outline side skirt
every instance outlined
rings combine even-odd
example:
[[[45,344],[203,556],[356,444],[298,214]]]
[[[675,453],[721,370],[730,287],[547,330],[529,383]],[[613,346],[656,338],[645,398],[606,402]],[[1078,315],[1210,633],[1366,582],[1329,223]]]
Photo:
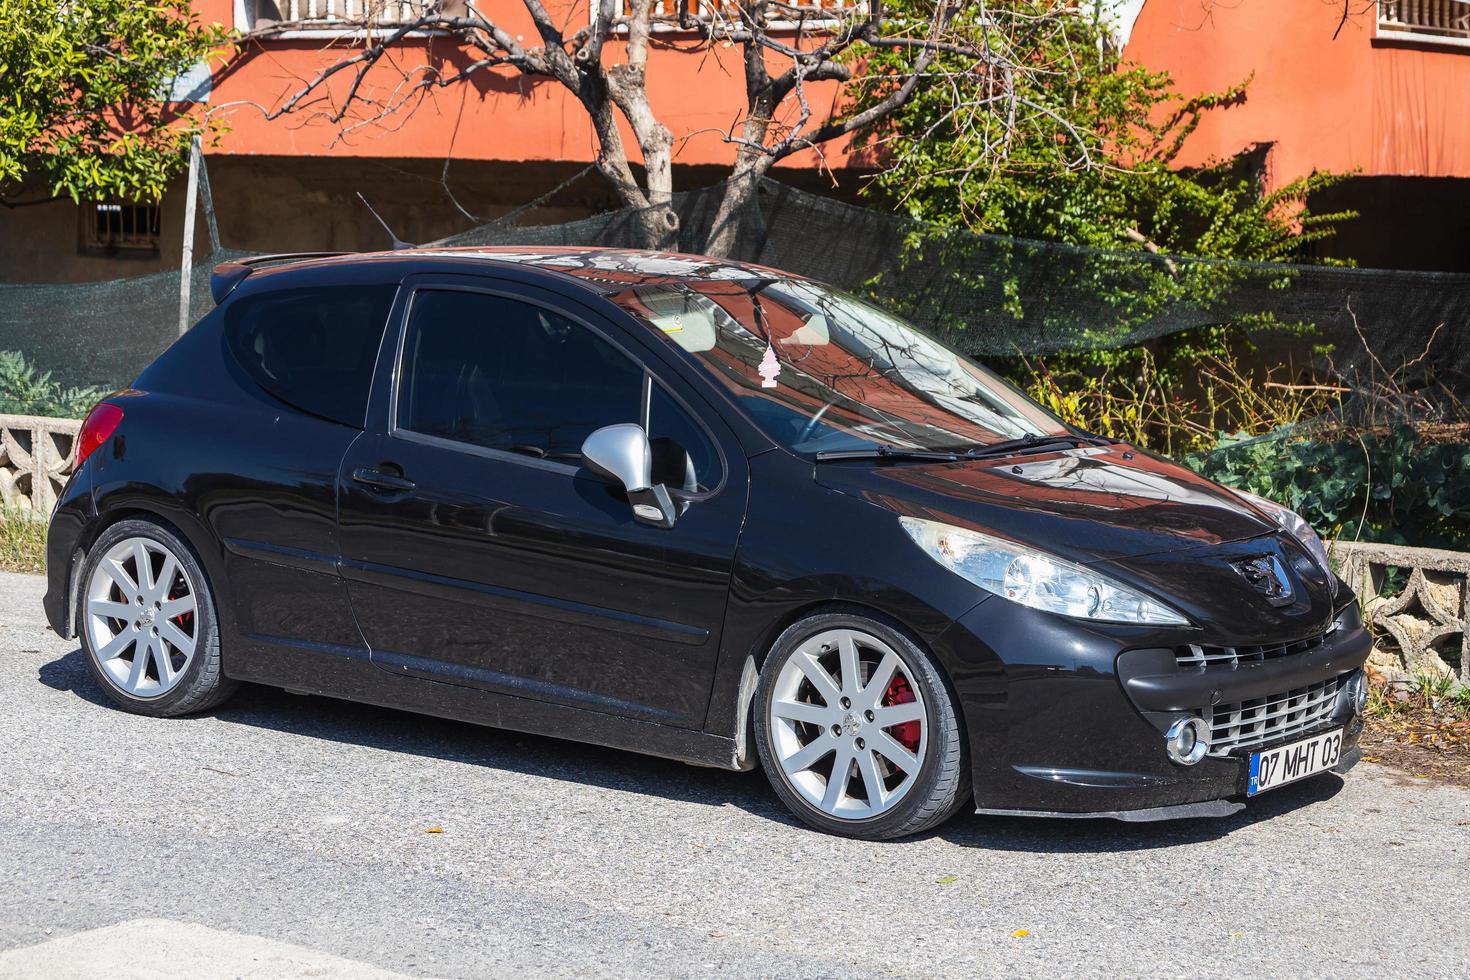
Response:
[[[1213,818],[1228,817],[1245,809],[1245,803],[1229,800],[1209,801],[1133,810],[1084,812],[1038,811],[1005,809],[977,808],[975,812],[982,815],[1033,817],[1068,819],[1112,819],[1125,822],[1151,822],[1190,818]]]
[[[392,674],[373,664],[366,649],[291,642],[276,638],[245,636],[234,641],[247,650],[226,660],[228,675],[235,679],[283,688],[294,693],[320,695],[515,731],[599,745],[676,760],[694,765],[729,770],[740,770],[737,741],[733,738],[411,676]]]

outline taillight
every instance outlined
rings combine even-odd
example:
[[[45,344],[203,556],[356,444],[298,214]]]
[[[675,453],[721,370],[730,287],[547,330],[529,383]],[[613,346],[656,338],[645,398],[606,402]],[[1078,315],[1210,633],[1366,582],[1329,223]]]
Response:
[[[76,472],[90,455],[113,435],[123,418],[123,410],[114,404],[103,402],[93,407],[84,420],[75,441],[71,472]]]

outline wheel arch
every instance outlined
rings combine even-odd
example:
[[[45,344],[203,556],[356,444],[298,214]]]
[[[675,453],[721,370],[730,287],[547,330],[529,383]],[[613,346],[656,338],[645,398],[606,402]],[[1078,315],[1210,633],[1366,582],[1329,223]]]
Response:
[[[217,623],[226,615],[218,584],[222,578],[222,570],[218,567],[217,552],[200,547],[200,543],[162,508],[154,509],[139,501],[131,501],[126,505],[99,511],[97,518],[86,526],[78,539],[69,576],[67,621],[75,636],[79,636],[81,629],[81,591],[84,587],[82,572],[97,540],[111,527],[128,520],[141,520],[158,525],[172,534],[189,547],[208,579],[206,583],[213,598],[214,613]]]
[[[762,672],[777,640],[789,629],[801,621],[821,615],[833,614],[857,616],[879,623],[901,634],[929,658],[957,709],[961,703],[948,667],[936,652],[935,645],[901,619],[877,606],[848,598],[815,599],[787,610],[764,627],[746,655],[736,693],[735,718],[736,759],[739,769],[748,770],[755,767],[754,736],[754,701]],[[964,738],[968,738],[962,711],[957,710]]]

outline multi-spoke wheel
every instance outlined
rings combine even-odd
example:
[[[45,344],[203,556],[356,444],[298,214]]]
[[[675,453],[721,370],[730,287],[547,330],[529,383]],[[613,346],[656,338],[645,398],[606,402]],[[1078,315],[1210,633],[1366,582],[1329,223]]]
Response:
[[[929,658],[905,635],[884,623],[847,615],[825,614],[797,623],[779,638],[762,672],[757,718],[758,746],[764,766],[776,790],[800,817],[823,829],[855,836],[886,838],[918,832],[947,818],[968,796],[968,772],[963,762],[963,738],[947,688]]]
[[[131,710],[154,715],[180,715],[216,704],[234,689],[220,671],[217,632],[206,578],[192,552],[174,534],[160,526],[145,521],[124,521],[106,530],[90,551],[85,568],[80,604],[81,636],[93,672],[114,700]]]

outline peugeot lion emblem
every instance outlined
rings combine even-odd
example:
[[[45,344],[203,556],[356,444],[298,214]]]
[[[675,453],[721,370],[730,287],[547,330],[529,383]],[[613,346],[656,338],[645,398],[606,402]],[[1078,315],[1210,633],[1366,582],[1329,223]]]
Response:
[[[1275,555],[1266,555],[1242,560],[1232,563],[1234,568],[1273,606],[1285,606],[1293,601],[1294,591],[1285,569],[1280,560]]]

